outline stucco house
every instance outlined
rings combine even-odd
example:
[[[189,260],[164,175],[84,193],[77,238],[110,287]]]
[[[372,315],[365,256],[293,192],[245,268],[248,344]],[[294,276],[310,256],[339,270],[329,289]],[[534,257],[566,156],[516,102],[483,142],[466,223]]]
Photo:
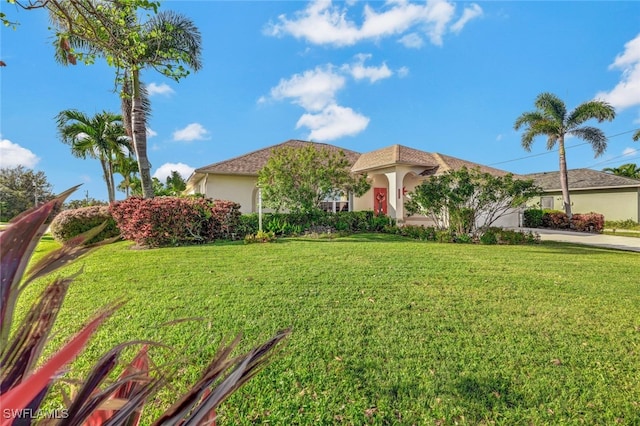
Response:
[[[354,173],[366,173],[371,181],[371,189],[361,197],[349,196],[340,200],[327,200],[324,207],[333,211],[344,210],[371,210],[384,213],[397,220],[398,223],[429,224],[427,218],[416,216],[407,217],[404,207],[407,193],[411,191],[423,180],[431,175],[440,174],[450,170],[456,170],[464,166],[468,168],[478,168],[482,171],[501,176],[508,172],[438,153],[430,153],[401,145],[394,145],[366,153],[360,153],[329,144],[295,140],[290,140],[285,142],[196,169],[187,181],[186,194],[200,193],[210,198],[231,200],[241,204],[241,212],[246,213],[256,212],[258,208],[258,196],[257,179],[259,170],[263,168],[270,156],[273,149],[286,146],[291,147],[302,147],[310,145],[335,151],[343,151],[352,166],[350,170]],[[518,226],[519,216],[516,211],[502,218],[497,226]]]
[[[640,180],[615,175],[585,168],[568,170],[569,189],[572,212],[579,213],[597,212],[603,214],[606,220],[624,220],[631,219],[638,223],[640,219]],[[536,184],[545,191],[540,198],[532,201],[539,203],[540,208],[563,210],[559,171],[550,172],[536,173],[524,175],[526,179],[533,179]]]

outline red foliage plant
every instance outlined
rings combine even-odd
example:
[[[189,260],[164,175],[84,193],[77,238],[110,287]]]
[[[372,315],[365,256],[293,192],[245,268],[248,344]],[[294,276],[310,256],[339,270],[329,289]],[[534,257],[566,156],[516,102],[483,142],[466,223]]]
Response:
[[[126,200],[112,204],[110,210],[124,239],[131,240],[142,246],[155,247],[211,242],[217,239],[230,239],[235,232],[239,222],[240,212],[240,205],[234,202],[199,198],[161,197],[146,199],[132,197]]]
[[[555,229],[566,229],[570,227],[570,222],[568,217],[565,212],[554,210],[548,210],[543,213],[542,219],[542,223],[543,227]]]
[[[40,238],[47,228],[45,222],[75,187],[55,199],[17,217],[0,234],[0,398],[3,414],[0,418],[0,426],[30,425],[38,420],[32,413],[38,413],[46,396],[60,390],[53,384],[59,380],[75,357],[80,354],[98,327],[115,313],[121,303],[111,303],[101,310],[48,359],[44,359],[43,350],[48,340],[72,279],[59,277],[48,284],[20,321],[16,323],[14,314],[21,291],[35,279],[45,277],[50,273],[89,252],[97,244],[85,244],[105,229],[105,224],[67,240],[64,245],[43,257],[26,272],[29,260]],[[173,374],[170,370],[152,369],[145,344],[114,383],[109,380],[125,348],[142,342],[122,342],[110,350],[92,367],[85,380],[78,382],[79,389],[74,396],[63,396],[64,406],[58,413],[60,418],[52,424],[76,425],[138,425],[145,405],[168,381]],[[223,401],[264,367],[279,345],[291,333],[290,328],[279,332],[271,339],[241,355],[234,355],[242,337],[237,337],[230,343],[224,342],[203,371],[199,380],[194,384],[154,421],[153,425],[215,425],[215,410]],[[216,213],[209,209],[211,218],[225,214],[233,215],[232,209],[225,210],[222,205]]]
[[[591,212],[584,214],[573,214],[571,220],[571,224],[572,228],[578,231],[589,232],[601,232],[604,228],[604,224],[605,220],[604,215],[597,213]]]

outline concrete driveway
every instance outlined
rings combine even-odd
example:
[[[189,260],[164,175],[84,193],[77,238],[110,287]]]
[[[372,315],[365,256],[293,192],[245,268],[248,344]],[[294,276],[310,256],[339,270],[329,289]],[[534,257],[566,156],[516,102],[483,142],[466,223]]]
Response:
[[[554,230],[535,228],[518,228],[524,232],[531,231],[540,234],[541,240],[546,241],[555,241],[582,244],[606,248],[610,248],[622,250],[640,252],[640,238],[586,233],[568,231]]]

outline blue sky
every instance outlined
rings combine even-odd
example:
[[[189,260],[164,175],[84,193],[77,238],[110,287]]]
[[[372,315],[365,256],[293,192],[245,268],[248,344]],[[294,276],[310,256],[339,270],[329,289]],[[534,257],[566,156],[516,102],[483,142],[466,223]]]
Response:
[[[519,173],[558,170],[557,154],[546,151],[544,139],[536,140],[530,154],[523,150],[512,123],[520,113],[534,109],[533,101],[540,92],[553,92],[565,101],[570,109],[590,99],[605,99],[617,108],[616,121],[599,125],[610,138],[606,153],[595,160],[591,148],[575,138],[567,141],[568,168],[590,167],[598,170],[630,162],[640,163],[640,143],[632,142],[632,130],[640,128],[640,2],[546,2],[448,2],[443,0],[421,2],[311,1],[167,1],[161,8],[177,11],[193,19],[203,36],[203,69],[176,83],[149,69],[141,77],[150,90],[153,112],[149,122],[149,155],[155,175],[163,180],[170,170],[178,170],[186,177],[196,168],[291,139],[322,141],[361,152],[396,144],[449,155]],[[20,11],[2,0],[1,7],[11,20],[21,23],[16,30],[2,27],[0,59],[8,65],[1,68],[0,165],[6,167],[20,164],[45,172],[56,193],[81,182],[85,185],[71,198],[107,198],[98,161],[75,159],[57,135],[54,116],[63,109],[78,109],[90,115],[107,109],[119,113],[119,98],[114,89],[114,70],[99,60],[95,65],[63,67],[53,60],[52,36],[45,11]]]

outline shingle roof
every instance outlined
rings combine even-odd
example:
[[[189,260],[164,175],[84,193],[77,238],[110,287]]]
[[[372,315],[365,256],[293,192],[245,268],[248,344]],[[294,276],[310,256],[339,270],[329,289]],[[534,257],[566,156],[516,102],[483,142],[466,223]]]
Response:
[[[441,172],[449,170],[457,170],[463,167],[467,167],[469,169],[478,169],[484,173],[488,173],[494,176],[503,176],[509,174],[510,172],[503,170],[494,168],[454,157],[434,152],[433,157],[437,159],[442,168]],[[513,174],[515,177],[522,178],[519,175]]]
[[[403,164],[430,167],[437,167],[438,163],[434,159],[429,153],[401,145],[394,145],[362,154],[353,166],[352,169],[353,172],[361,172],[377,168],[389,166],[397,164]]]
[[[509,173],[503,170],[497,169],[446,155],[437,153],[430,153],[401,145],[393,145],[388,147],[362,154],[358,160],[352,167],[352,172],[362,172],[395,165],[400,164],[425,167],[424,175],[429,174],[441,173],[450,170],[457,170],[465,166],[470,169],[477,168],[482,172],[488,173],[498,176],[503,176]]]
[[[590,169],[582,168],[584,169],[573,169],[568,171],[569,188],[573,190],[607,188],[634,187],[640,187],[640,180],[615,175]],[[559,170],[552,172],[534,173],[525,175],[526,178],[533,179],[535,183],[546,191],[561,191],[560,184]]]
[[[289,147],[302,148],[310,145],[314,146],[318,149],[325,148],[332,152],[336,152],[343,151],[345,155],[351,164],[355,163],[360,155],[360,153],[328,144],[311,142],[298,140],[288,140],[288,141],[245,154],[231,159],[212,164],[196,169],[194,173],[226,174],[249,175],[253,175],[257,176],[259,171],[265,166],[274,149],[282,147]]]

